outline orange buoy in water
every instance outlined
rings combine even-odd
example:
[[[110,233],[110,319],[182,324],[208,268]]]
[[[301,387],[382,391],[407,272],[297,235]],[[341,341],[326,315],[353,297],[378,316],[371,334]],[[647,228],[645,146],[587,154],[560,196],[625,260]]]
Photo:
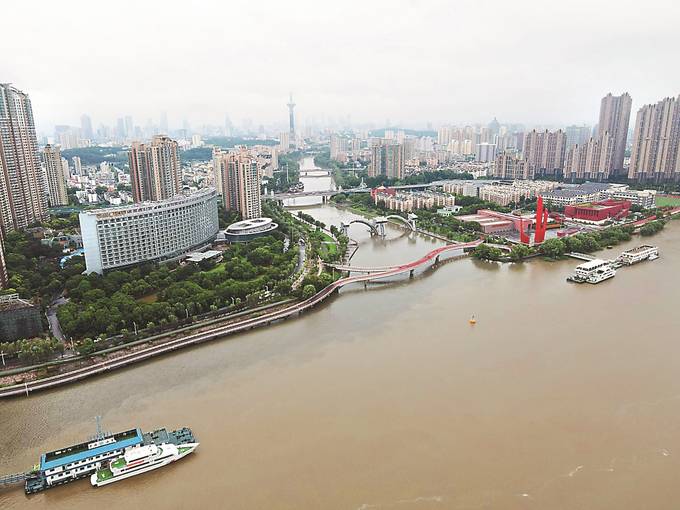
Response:
[[[476,320],[474,315],[471,315],[473,316],[469,319],[469,323],[472,325],[476,324],[477,321]]]

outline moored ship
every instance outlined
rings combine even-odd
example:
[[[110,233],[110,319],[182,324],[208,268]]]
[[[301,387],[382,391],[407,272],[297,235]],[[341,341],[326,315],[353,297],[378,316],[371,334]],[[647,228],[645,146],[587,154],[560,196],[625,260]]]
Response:
[[[126,448],[124,454],[102,466],[90,477],[91,485],[96,486],[102,486],[165,466],[188,455],[198,447],[199,443],[187,443],[179,445],[171,443],[139,445]]]
[[[128,448],[171,445],[178,449],[191,446],[192,452],[198,444],[190,428],[183,428],[169,432],[163,428],[144,434],[141,429],[137,428],[117,433],[103,433],[98,429],[98,434],[89,441],[66,447],[41,455],[40,462],[36,467],[25,479],[25,493],[30,494],[38,492],[83,478],[90,477],[100,469],[124,455]],[[168,451],[171,447],[165,446]]]
[[[595,259],[577,266],[573,274],[566,279],[569,281],[580,283],[587,283],[596,284],[613,277],[616,275],[616,271],[610,262],[599,259]]]
[[[646,260],[654,260],[660,257],[658,247],[649,245],[642,245],[625,251],[619,256],[618,261],[625,265],[631,265]]]

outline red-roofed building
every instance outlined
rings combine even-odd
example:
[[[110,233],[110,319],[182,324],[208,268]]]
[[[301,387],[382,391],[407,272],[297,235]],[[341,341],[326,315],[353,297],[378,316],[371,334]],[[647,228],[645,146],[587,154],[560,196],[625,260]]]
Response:
[[[375,202],[375,196],[378,194],[382,194],[391,196],[395,196],[396,194],[396,189],[383,186],[378,186],[380,187],[372,188],[371,191],[371,197]]]
[[[613,218],[623,218],[629,214],[631,203],[628,201],[608,200],[603,201],[571,205],[565,206],[564,214],[569,219],[592,222],[601,222]]]

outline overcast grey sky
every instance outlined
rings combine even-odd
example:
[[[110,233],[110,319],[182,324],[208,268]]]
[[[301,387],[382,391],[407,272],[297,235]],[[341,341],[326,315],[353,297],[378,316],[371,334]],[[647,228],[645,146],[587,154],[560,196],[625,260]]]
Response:
[[[500,121],[544,124],[595,123],[600,98],[609,91],[631,93],[635,110],[642,104],[680,93],[680,3],[675,0],[566,0],[334,1],[173,1],[51,2],[24,0],[4,6],[1,32],[0,81],[11,82],[31,95],[39,127],[60,124],[78,125],[81,113],[89,113],[96,125],[129,114],[141,126],[150,116],[157,122],[161,111],[166,110],[172,127],[178,127],[184,117],[194,125],[205,123],[222,124],[227,112],[235,123],[250,117],[255,124],[285,121],[288,91],[295,95],[299,120],[351,114],[352,121],[409,125],[486,122],[496,115]]]

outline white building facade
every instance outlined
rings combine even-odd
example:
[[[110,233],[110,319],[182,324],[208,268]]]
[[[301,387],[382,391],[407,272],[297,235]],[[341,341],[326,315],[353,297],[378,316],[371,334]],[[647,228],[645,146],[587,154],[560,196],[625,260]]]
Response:
[[[80,212],[80,222],[87,272],[95,272],[101,274],[107,270],[135,265],[144,262],[169,260],[207,244],[217,235],[219,229],[218,216],[218,197],[214,188],[207,188],[189,195],[179,195],[159,202],[146,202],[126,207],[119,207]]]

